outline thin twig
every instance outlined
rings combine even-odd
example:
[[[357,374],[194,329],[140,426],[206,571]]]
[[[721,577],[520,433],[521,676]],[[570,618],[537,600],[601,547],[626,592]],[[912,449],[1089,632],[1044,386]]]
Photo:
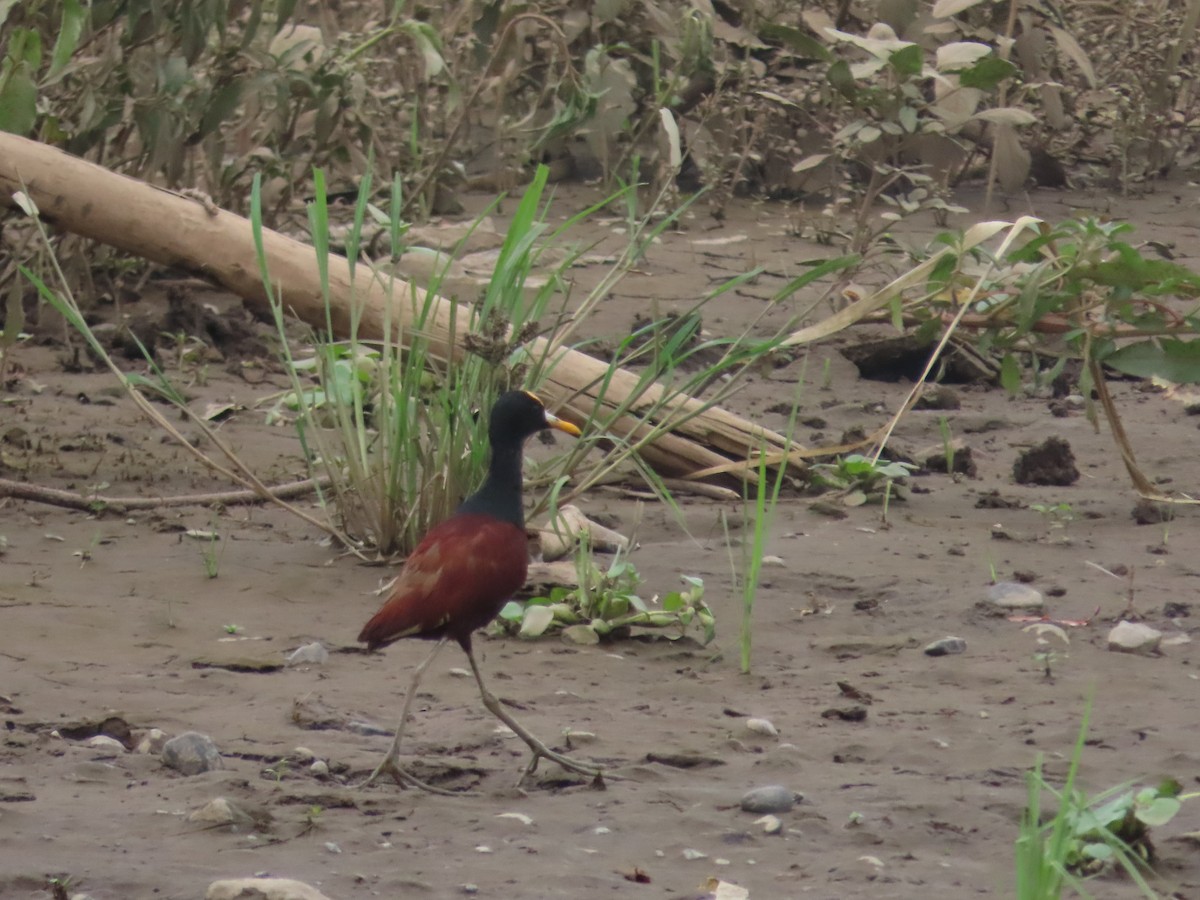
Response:
[[[172,496],[146,497],[108,497],[100,495],[84,495],[49,487],[0,479],[0,498],[10,498],[90,512],[109,510],[119,513],[134,510],[184,506],[241,505],[265,502],[271,498],[294,498],[306,495],[328,484],[328,478],[306,480],[268,488],[269,497],[264,497],[259,490],[243,490]]]

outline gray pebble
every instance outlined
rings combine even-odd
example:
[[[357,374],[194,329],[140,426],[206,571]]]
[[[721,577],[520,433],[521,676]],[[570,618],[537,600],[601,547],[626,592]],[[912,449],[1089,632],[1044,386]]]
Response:
[[[163,747],[162,760],[164,764],[186,775],[193,775],[224,767],[219,752],[211,737],[194,731],[189,731],[167,741]]]
[[[965,639],[949,636],[929,643],[924,649],[924,654],[936,657],[961,653],[965,652],[967,645]]]
[[[1039,591],[1026,585],[1014,582],[999,582],[990,586],[988,593],[988,601],[995,606],[1007,610],[1038,610],[1044,607],[1044,597]]]
[[[781,785],[770,785],[749,790],[741,799],[740,804],[742,811],[756,813],[778,813],[790,811],[801,796]]]

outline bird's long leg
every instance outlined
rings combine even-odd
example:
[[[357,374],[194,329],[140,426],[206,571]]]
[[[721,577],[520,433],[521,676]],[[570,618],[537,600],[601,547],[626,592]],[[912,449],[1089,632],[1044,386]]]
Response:
[[[413,699],[422,676],[446,642],[445,637],[437,642],[429,655],[415,670],[404,700],[400,717],[393,740],[385,758],[359,787],[365,787],[371,784],[384,774],[391,774],[399,785],[409,784],[432,793],[453,796],[459,796],[456,792],[449,791],[429,785],[414,776],[399,765],[399,749]]]
[[[484,706],[497,717],[526,743],[533,755],[522,776],[521,781],[536,770],[539,760],[545,758],[557,763],[565,769],[593,779],[597,785],[603,786],[602,771],[599,767],[585,765],[552,750],[520,724],[500,703],[486,686],[470,645],[464,646],[474,676],[479,686]]]

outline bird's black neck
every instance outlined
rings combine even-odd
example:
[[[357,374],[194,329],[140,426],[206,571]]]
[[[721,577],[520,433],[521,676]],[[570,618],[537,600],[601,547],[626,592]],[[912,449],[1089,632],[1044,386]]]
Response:
[[[457,513],[480,513],[514,524],[523,529],[525,524],[522,496],[522,442],[505,442],[493,443],[487,476],[482,486],[459,506]]]

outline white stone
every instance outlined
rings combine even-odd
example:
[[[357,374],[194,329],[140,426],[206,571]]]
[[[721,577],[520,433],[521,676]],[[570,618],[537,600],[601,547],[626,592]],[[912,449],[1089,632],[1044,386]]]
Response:
[[[90,748],[108,751],[118,754],[125,752],[125,747],[121,742],[107,735],[96,735],[86,741],[86,746]]]
[[[1163,636],[1162,632],[1142,623],[1137,623],[1122,621],[1112,628],[1108,635],[1107,641],[1109,650],[1128,653],[1151,654],[1157,652]]]
[[[226,879],[213,882],[206,891],[205,900],[331,900],[326,895],[311,886],[299,881],[283,878],[256,877],[252,878]]]

